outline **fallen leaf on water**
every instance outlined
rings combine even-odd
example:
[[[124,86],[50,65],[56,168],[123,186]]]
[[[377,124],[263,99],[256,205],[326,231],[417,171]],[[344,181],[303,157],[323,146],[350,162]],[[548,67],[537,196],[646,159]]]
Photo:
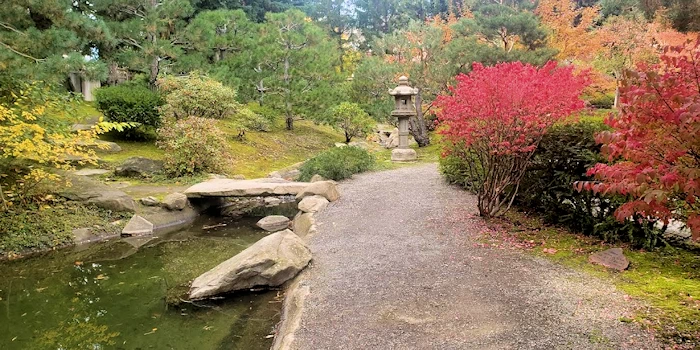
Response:
[[[157,330],[157,328],[153,328],[150,332],[144,333],[144,335],[154,334]]]
[[[84,263],[81,261],[76,261],[74,262],[75,266],[80,266]]]
[[[41,292],[46,289],[48,288],[46,287],[41,287],[36,289],[35,288],[36,292]]]
[[[212,327],[210,326],[204,326],[203,329],[207,331],[212,329]]]
[[[15,337],[13,337],[11,341],[15,341],[17,339],[16,335]]]
[[[557,249],[551,248],[545,248],[544,247],[543,252],[549,254],[553,254],[557,253]]]
[[[274,337],[274,334],[270,334],[264,337],[265,339],[269,339]]]
[[[100,274],[96,276],[95,279],[100,280],[107,279],[108,277],[102,274]]]

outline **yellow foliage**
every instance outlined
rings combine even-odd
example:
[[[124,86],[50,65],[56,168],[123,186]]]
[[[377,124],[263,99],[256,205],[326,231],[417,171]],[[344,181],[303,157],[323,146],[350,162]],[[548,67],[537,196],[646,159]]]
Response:
[[[58,181],[61,177],[44,169],[46,167],[66,170],[71,168],[71,161],[76,161],[80,164],[95,163],[97,159],[94,148],[97,135],[113,129],[123,129],[134,125],[123,123],[109,123],[101,122],[90,130],[71,133],[69,126],[57,119],[57,114],[68,109],[64,98],[53,93],[47,88],[40,88],[38,83],[12,94],[13,102],[0,104],[0,176],[4,179],[0,184],[0,201],[6,210],[12,201],[26,204],[33,199],[39,198],[39,185]],[[15,163],[22,163],[25,167],[17,167]]]
[[[592,28],[600,10],[598,6],[578,8],[576,2],[571,0],[541,0],[536,10],[542,21],[551,31],[549,38],[549,45],[558,50],[557,59],[570,61],[591,59],[603,48],[602,41],[606,39],[601,36],[602,32],[593,32]]]

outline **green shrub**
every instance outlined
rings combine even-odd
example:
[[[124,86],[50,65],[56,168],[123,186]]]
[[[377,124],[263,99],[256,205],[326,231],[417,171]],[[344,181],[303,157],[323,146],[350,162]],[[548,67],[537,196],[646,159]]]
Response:
[[[349,147],[333,148],[325,151],[310,159],[301,166],[299,179],[302,181],[309,181],[313,175],[317,174],[322,176],[327,179],[340,180],[351,177],[353,174],[363,172],[369,170],[373,166],[375,161],[373,156],[367,151],[358,147],[347,146]]]
[[[124,138],[132,138],[139,137],[144,133],[161,126],[161,118],[158,111],[159,107],[163,104],[163,100],[158,93],[152,91],[144,86],[132,83],[126,83],[120,85],[100,88],[95,91],[95,104],[97,109],[102,112],[108,121],[115,122],[135,122],[141,124],[138,128],[132,128],[118,135]]]
[[[597,94],[590,97],[588,100],[591,105],[596,108],[605,109],[609,109],[613,107],[614,103],[614,95],[606,94]]]
[[[475,194],[475,190],[472,186],[472,181],[470,178],[469,166],[476,166],[477,162],[472,161],[472,155],[464,148],[457,146],[453,146],[446,150],[445,156],[439,158],[439,168],[448,183],[457,185]]]
[[[242,107],[236,100],[236,93],[234,89],[224,85],[217,81],[196,73],[192,73],[186,76],[178,77],[169,76],[158,81],[158,86],[165,95],[165,103],[160,109],[165,118],[183,119],[191,116],[205,118],[223,119],[238,112]]]
[[[251,102],[246,105],[247,110],[248,109],[262,118],[268,121],[270,125],[274,125],[275,121],[278,120],[281,115],[281,113],[267,105],[261,105],[256,102]]]
[[[226,173],[229,167],[227,162],[230,159],[228,145],[225,135],[216,125],[217,121],[209,118],[189,117],[167,125],[158,130],[159,139],[157,143],[158,147],[164,150],[164,166],[166,174],[173,177],[192,175],[205,172],[216,173]]]
[[[238,125],[244,130],[250,130],[263,132],[267,132],[271,131],[272,127],[272,122],[268,119],[254,112],[247,108],[244,108],[239,110],[233,118]]]
[[[573,182],[592,180],[586,174],[588,168],[596,163],[605,161],[599,152],[601,147],[594,141],[594,135],[607,128],[602,122],[581,122],[572,124],[559,125],[552,127],[542,139],[522,180],[516,202],[520,207],[535,211],[544,218],[546,222],[563,225],[575,231],[597,236],[608,241],[628,241],[638,246],[652,247],[660,242],[652,224],[639,221],[628,221],[621,223],[615,220],[613,213],[624,201],[622,197],[604,196],[588,191],[579,192],[574,189]]]
[[[371,131],[376,126],[377,122],[368,115],[358,104],[354,103],[343,102],[331,109],[329,115],[325,118],[324,122],[341,131],[344,133],[346,143],[349,143],[353,137],[359,137],[364,136]]]

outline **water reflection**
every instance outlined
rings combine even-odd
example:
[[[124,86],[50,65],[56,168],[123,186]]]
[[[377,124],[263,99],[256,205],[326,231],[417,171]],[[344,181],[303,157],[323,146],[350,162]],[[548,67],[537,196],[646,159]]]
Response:
[[[267,338],[278,319],[280,304],[277,292],[233,295],[223,300],[201,305],[187,304],[174,305],[166,303],[167,298],[176,299],[185,291],[190,280],[265,236],[263,232],[253,228],[254,220],[228,223],[213,230],[202,230],[202,226],[210,226],[216,222],[213,218],[202,218],[190,229],[157,239],[136,250],[129,243],[111,242],[95,245],[86,250],[59,252],[15,262],[0,263],[0,349],[225,349],[269,349],[272,340]]]

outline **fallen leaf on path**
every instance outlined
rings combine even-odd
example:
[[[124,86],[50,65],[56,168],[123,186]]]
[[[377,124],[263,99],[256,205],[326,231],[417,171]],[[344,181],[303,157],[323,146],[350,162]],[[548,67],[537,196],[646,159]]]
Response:
[[[543,252],[549,254],[553,254],[557,253],[557,249],[551,248],[545,248],[544,247]]]

